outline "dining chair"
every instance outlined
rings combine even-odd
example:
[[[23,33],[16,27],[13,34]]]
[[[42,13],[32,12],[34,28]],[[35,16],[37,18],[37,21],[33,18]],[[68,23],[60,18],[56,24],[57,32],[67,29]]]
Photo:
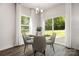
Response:
[[[44,36],[35,36],[34,39],[33,43],[33,47],[34,57],[36,53],[39,52],[45,55],[46,44],[46,40]]]
[[[28,35],[22,34],[23,39],[24,43],[24,55],[26,51],[26,47],[30,44],[32,45],[33,44],[33,40],[29,39],[31,38],[27,36]]]
[[[55,51],[54,46],[56,35],[56,33],[52,33],[51,37],[49,38],[51,39],[46,40],[46,42],[47,44],[52,46],[54,53]]]

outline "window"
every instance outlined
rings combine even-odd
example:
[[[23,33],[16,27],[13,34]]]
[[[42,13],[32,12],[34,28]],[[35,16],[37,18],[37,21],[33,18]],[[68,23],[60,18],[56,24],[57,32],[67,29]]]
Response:
[[[29,33],[29,28],[30,18],[26,16],[21,16],[21,32]]]
[[[45,22],[45,30],[44,35],[52,35],[53,31],[54,32],[56,33],[56,37],[64,37],[65,35],[65,30],[64,32],[65,26],[65,17],[63,16],[57,16],[59,17],[51,18],[47,19]]]

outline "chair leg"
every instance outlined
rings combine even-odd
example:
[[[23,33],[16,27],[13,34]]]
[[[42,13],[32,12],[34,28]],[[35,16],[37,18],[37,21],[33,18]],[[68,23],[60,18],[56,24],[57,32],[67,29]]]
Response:
[[[26,51],[26,44],[24,47],[24,56],[26,53],[25,54]]]
[[[44,57],[45,55],[45,49],[43,53],[44,53]]]
[[[55,54],[55,52],[54,45],[52,43],[52,47]]]
[[[34,53],[34,57],[36,53],[36,52],[35,50]]]

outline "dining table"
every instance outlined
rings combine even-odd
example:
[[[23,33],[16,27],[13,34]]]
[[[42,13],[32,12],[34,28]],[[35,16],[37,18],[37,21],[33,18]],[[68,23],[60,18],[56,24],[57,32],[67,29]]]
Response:
[[[38,35],[28,35],[29,39],[27,41],[28,44],[33,44],[34,37]],[[45,37],[47,44],[50,40],[51,35],[41,35]]]

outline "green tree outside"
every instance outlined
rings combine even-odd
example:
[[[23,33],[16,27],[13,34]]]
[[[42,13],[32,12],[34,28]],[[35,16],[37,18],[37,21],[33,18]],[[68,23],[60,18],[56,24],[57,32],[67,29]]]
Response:
[[[52,20],[54,20],[54,30],[64,30],[65,28],[65,21],[63,16],[58,16],[60,17],[56,17]]]
[[[45,30],[52,30],[52,18],[48,19],[45,23]]]

